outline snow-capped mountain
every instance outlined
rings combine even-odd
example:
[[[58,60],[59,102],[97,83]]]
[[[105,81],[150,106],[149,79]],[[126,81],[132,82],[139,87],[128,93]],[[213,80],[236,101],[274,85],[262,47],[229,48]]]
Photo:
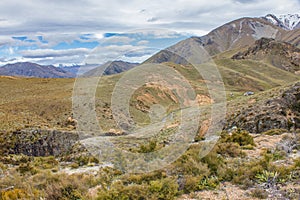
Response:
[[[275,25],[287,30],[292,30],[300,28],[300,15],[296,14],[292,14],[282,15],[276,16],[272,14],[269,14],[262,18],[274,24]]]

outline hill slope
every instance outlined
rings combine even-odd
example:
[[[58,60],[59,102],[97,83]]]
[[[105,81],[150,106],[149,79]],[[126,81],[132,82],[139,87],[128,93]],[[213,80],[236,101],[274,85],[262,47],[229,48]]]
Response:
[[[276,41],[273,39],[262,38],[262,39],[256,41],[254,45],[250,46],[246,51],[240,52],[232,56],[233,59],[245,59],[260,60],[264,60],[265,62],[284,70],[295,73],[299,71],[300,69],[300,49],[295,47],[295,46],[285,42],[280,42]]]

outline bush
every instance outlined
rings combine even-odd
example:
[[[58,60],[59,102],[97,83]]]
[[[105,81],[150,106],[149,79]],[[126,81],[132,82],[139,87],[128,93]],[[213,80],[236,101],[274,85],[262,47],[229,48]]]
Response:
[[[161,171],[155,171],[151,172],[143,174],[130,174],[124,175],[121,179],[124,184],[125,185],[134,184],[138,184],[149,183],[151,181],[160,179],[165,178],[166,178],[166,176],[165,172]]]
[[[178,192],[178,186],[177,181],[171,178],[166,178],[164,179],[163,179],[155,181],[151,181],[150,184],[149,190],[151,194],[152,195],[158,199],[164,199],[168,200],[170,199],[174,199]]]
[[[260,183],[269,183],[275,185],[277,181],[279,173],[275,171],[275,172],[264,170],[263,172],[256,175],[255,177],[258,181]]]
[[[210,171],[211,176],[212,175],[218,175],[221,173],[219,173],[222,167],[223,169],[224,165],[224,162],[222,156],[218,154],[214,151],[211,151],[210,153],[201,159],[202,162],[206,164],[207,164],[208,167]]]
[[[213,177],[206,177],[201,180],[198,187],[200,191],[201,190],[208,189],[208,190],[215,189],[219,184],[219,179],[215,176],[211,176]]]
[[[239,144],[241,146],[251,145],[255,146],[255,144],[253,138],[249,133],[249,132],[245,130],[238,129],[230,133],[228,133],[224,131],[221,133],[221,137],[220,142],[224,143],[227,142],[233,142]]]
[[[237,156],[244,157],[246,154],[241,150],[240,146],[236,143],[231,142],[227,142],[225,143],[218,143],[216,146],[216,152],[224,156],[237,157]]]
[[[184,179],[183,188],[182,188],[184,193],[189,193],[199,190],[199,184],[200,182],[203,178],[203,176],[199,175],[201,176],[185,176]]]
[[[146,185],[138,185],[132,184],[134,185],[124,186],[121,181],[116,181],[112,186],[110,189],[100,189],[98,192],[97,200],[120,200],[139,199],[149,199],[148,192],[148,186]]]
[[[48,157],[38,157],[34,158],[34,163],[33,161],[34,166],[44,169],[51,169],[58,166],[59,163],[58,162],[55,158],[54,156],[50,156]]]
[[[282,135],[280,134],[284,133],[288,131],[285,129],[271,129],[269,130],[264,132],[261,134],[273,136],[274,135]]]
[[[45,191],[47,200],[55,200],[59,199],[64,200],[75,200],[82,199],[82,197],[76,187],[72,185],[69,185],[63,186],[59,183],[53,183],[48,185]]]
[[[202,161],[201,157],[199,155],[199,149],[200,149],[199,145],[193,145],[178,159],[170,166],[170,170],[173,175],[178,176],[178,175],[183,176],[200,176],[198,175],[208,176],[210,175],[210,171],[207,164],[203,162]]]
[[[155,140],[151,140],[147,145],[142,144],[140,147],[141,148],[137,151],[140,153],[149,153],[155,151],[155,150],[157,146],[157,142]]]
[[[30,164],[32,163],[22,163],[22,165],[21,163],[17,169],[18,172],[22,174],[29,173],[33,174],[32,175],[37,173],[37,170]]]
[[[1,194],[0,199],[3,200],[21,199],[28,199],[29,197],[29,196],[24,189],[20,189],[16,188],[11,190],[6,191],[2,191],[0,194]]]

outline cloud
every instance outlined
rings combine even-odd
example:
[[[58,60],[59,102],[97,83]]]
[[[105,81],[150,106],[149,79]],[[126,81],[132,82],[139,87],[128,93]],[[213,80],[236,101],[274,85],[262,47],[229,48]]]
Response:
[[[154,22],[159,20],[159,18],[154,17],[150,17],[152,18],[147,19],[147,22]]]
[[[25,50],[18,52],[25,58],[39,58],[56,57],[63,57],[70,56],[85,55],[91,52],[91,50],[90,49],[82,48],[79,48],[75,49],[60,50],[46,49],[29,50]]]
[[[193,0],[168,0],[162,1],[154,0],[146,3],[139,0],[133,0],[125,3],[120,0],[113,0],[108,2],[103,0],[87,0],[89,1],[76,0],[71,2],[67,1],[54,1],[48,2],[36,0],[29,1],[7,0],[1,0],[0,5],[0,27],[5,29],[1,30],[3,34],[34,34],[38,32],[49,33],[68,33],[95,32],[99,31],[106,32],[125,32],[131,29],[142,28],[150,28],[159,27],[163,24],[174,30],[183,30],[179,25],[185,22],[198,22],[196,26],[192,23],[184,27],[185,31],[198,29],[208,31],[217,26],[234,19],[247,15],[252,16],[260,16],[269,13],[280,14],[288,12],[292,13],[299,12],[300,4],[298,0],[267,0],[263,1],[253,0],[219,0],[209,1],[201,0],[197,1]]]
[[[124,36],[110,36],[112,37],[107,37],[100,40],[102,44],[116,44],[114,43],[128,44],[134,40],[135,39]]]
[[[104,63],[108,61],[119,60],[121,59],[125,61],[129,61],[136,60],[136,62],[140,62],[145,60],[143,60],[146,56],[147,58],[151,55],[156,52],[156,49],[146,47],[146,46],[123,45],[110,45],[108,46],[100,46],[96,48],[89,54],[85,60],[85,63],[92,64],[99,64]]]
[[[132,0],[125,3],[121,0],[112,0],[108,2],[103,0],[57,0],[47,1],[33,0],[29,1],[9,0],[0,0],[0,24],[1,32],[0,41],[0,57],[7,57],[6,61],[11,58],[7,49],[13,46],[14,54],[19,53],[20,58],[36,60],[43,62],[70,62],[75,61],[82,62],[93,46],[85,46],[84,43],[99,42],[101,47],[101,60],[105,60],[104,55],[109,58],[117,56],[124,56],[129,59],[123,52],[154,46],[158,48],[164,48],[188,36],[195,35],[200,36],[223,24],[241,17],[257,17],[272,13],[276,15],[290,13],[299,13],[300,7],[300,0],[216,0],[212,1],[200,0],[168,0],[160,1],[156,0],[148,1]],[[143,54],[136,54],[140,58],[148,56],[147,52]],[[65,49],[61,48],[61,44],[65,44]],[[23,51],[16,51],[19,47]],[[23,41],[22,37],[27,37]],[[6,51],[1,51],[5,47]]]
[[[142,40],[137,43],[139,45],[146,45],[150,42],[146,40]]]

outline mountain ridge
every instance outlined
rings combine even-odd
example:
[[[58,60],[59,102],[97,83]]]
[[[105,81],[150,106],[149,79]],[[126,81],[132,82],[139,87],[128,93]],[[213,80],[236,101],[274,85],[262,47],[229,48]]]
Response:
[[[300,31],[299,27],[292,30],[287,30],[284,24],[280,22],[280,20],[276,18],[280,24],[273,23],[264,17],[251,18],[249,17],[245,17],[243,18],[237,19],[227,23],[214,29],[207,34],[203,36],[193,36],[187,39],[181,41],[177,43],[172,46],[162,50],[145,61],[147,63],[151,63],[174,62],[178,64],[186,64],[186,60],[182,58],[178,58],[178,56],[171,52],[177,52],[179,49],[190,48],[189,46],[194,45],[202,46],[209,56],[213,57],[218,54],[231,50],[245,48],[254,44],[256,40],[263,38],[271,38],[277,41],[287,42],[300,48],[300,37],[299,39]]]
[[[115,60],[117,61],[111,61],[104,64],[100,66],[86,72],[81,76],[88,77],[96,76],[109,75],[121,73],[125,71],[129,70],[138,65],[140,63],[132,63],[120,60]]]
[[[169,53],[177,51],[180,49],[188,50],[189,46],[195,45],[204,47],[203,48],[209,56],[213,56],[226,51],[238,48],[246,47],[255,43],[255,41],[263,37],[276,39],[277,40],[281,40],[287,33],[287,31],[263,19],[259,18],[253,18],[245,17],[227,23],[213,30],[206,35],[200,37],[194,36],[176,43],[176,44],[161,51],[149,58],[146,62],[158,63],[162,61],[165,62],[177,60],[179,59],[175,57]],[[292,34],[289,39],[292,40],[298,36]],[[184,64],[180,60],[176,64]],[[166,51],[170,51],[167,54]]]
[[[71,78],[75,77],[75,74],[66,71],[60,68],[55,67],[52,65],[40,65],[35,63],[29,62],[20,62],[12,64],[7,64],[1,67],[0,68],[0,75],[9,76],[18,76],[29,77],[50,78]]]
[[[291,14],[281,15],[277,16],[273,14],[268,14],[265,16],[261,18],[264,19],[272,23],[277,26],[286,30],[292,30],[299,29],[300,27],[300,15],[296,14]]]

